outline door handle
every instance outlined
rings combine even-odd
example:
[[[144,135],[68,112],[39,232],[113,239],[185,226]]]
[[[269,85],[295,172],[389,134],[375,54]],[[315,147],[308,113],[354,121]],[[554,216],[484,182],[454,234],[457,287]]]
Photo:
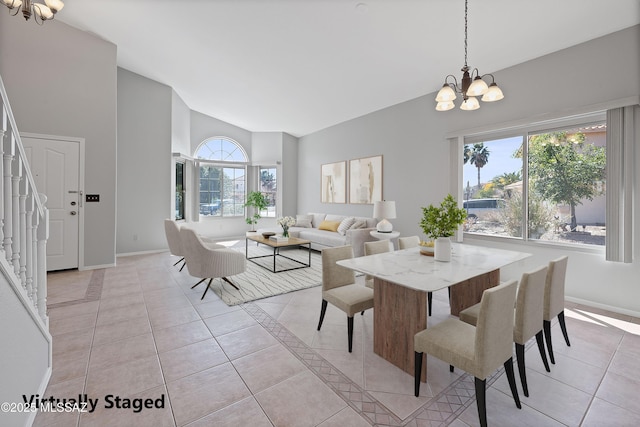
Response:
[[[73,216],[77,214],[77,212],[75,211],[71,211],[70,214],[71,215]]]

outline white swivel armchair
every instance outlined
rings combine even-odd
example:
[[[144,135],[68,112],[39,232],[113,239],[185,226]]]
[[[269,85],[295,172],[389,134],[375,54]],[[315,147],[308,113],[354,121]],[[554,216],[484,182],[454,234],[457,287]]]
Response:
[[[165,219],[164,222],[165,233],[170,253],[173,255],[180,257],[180,259],[173,265],[175,266],[184,261],[184,252],[180,236],[180,228],[176,222],[170,219]],[[186,263],[183,263],[179,271],[182,271]]]
[[[246,268],[246,260],[244,254],[214,243],[208,243],[203,241],[194,230],[183,226],[180,230],[180,235],[183,247],[186,264],[190,275],[202,279],[192,287],[192,289],[204,281],[208,278],[209,280],[207,287],[201,298],[202,300],[207,292],[214,278],[218,277],[232,286],[236,289],[240,289],[227,278],[229,277],[244,272]]]

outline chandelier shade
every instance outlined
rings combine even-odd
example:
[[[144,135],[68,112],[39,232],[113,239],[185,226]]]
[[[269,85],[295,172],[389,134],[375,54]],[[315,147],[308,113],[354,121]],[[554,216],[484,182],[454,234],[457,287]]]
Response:
[[[459,83],[455,76],[450,74],[445,77],[445,81],[442,87],[437,94],[435,99],[437,103],[436,108],[437,111],[447,111],[452,109],[456,106],[453,102],[457,97],[458,92],[462,96],[463,100],[459,108],[466,111],[478,110],[481,107],[477,97],[481,97],[482,102],[491,102],[498,101],[504,98],[504,94],[495,82],[493,74],[487,74],[481,75],[476,67],[471,70],[467,63],[467,38],[468,28],[467,24],[468,8],[468,0],[465,0],[465,12],[464,45],[465,50],[464,57],[464,65],[461,70],[463,74]],[[484,77],[491,77],[491,83],[487,84]]]
[[[2,0],[3,4],[8,7],[10,11],[15,10],[15,12],[11,15],[14,16],[21,12],[23,17],[28,21],[33,15],[35,20],[40,26],[44,21],[53,19],[56,13],[60,11],[65,6],[62,0],[44,0],[44,4],[30,0]]]

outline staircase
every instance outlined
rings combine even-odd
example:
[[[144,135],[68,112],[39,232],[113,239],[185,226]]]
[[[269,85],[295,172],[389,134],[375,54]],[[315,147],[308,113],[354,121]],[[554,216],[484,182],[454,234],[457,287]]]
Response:
[[[46,244],[48,236],[48,212],[45,206],[46,196],[37,192],[3,82],[0,77],[1,110],[0,115],[0,139],[2,154],[0,161],[0,284],[0,396],[0,402],[22,402],[22,394],[44,394],[51,373],[52,359],[52,341],[46,307],[47,289],[46,262]],[[31,425],[36,413],[0,413],[0,425]]]

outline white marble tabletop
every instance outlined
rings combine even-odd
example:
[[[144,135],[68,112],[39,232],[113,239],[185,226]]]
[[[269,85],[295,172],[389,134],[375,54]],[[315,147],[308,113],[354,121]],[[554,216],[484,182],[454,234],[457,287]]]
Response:
[[[528,253],[454,243],[451,261],[447,262],[434,261],[434,257],[422,255],[417,247],[408,249],[338,261],[336,264],[413,289],[426,292],[439,290],[471,278],[500,268],[532,256]]]

